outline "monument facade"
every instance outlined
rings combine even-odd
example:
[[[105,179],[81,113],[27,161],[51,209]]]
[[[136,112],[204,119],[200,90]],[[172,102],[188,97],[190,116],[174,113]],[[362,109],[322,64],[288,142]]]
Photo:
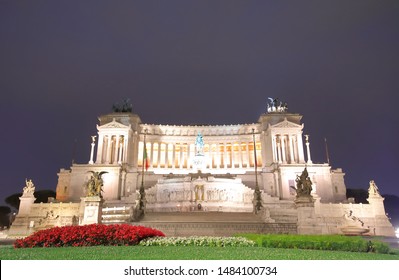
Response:
[[[138,115],[133,113],[130,104],[114,107],[114,112],[99,117],[97,135],[93,136],[87,163],[72,165],[70,169],[61,169],[58,175],[56,203],[70,204],[77,212],[69,213],[82,224],[86,223],[85,203],[90,197],[99,196],[96,214],[102,222],[138,222],[146,215],[155,215],[159,213],[196,213],[200,212],[237,213],[255,213],[262,217],[262,223],[292,224],[299,234],[326,234],[341,233],[340,228],[345,222],[345,215],[351,211],[369,227],[373,233],[380,235],[393,235],[394,231],[386,216],[383,201],[374,182],[370,183],[370,204],[364,205],[349,203],[346,197],[345,175],[341,168],[334,169],[327,163],[314,163],[311,158],[309,135],[303,135],[302,115],[288,112],[288,105],[270,97],[266,110],[255,123],[228,125],[171,125],[143,123]],[[100,173],[101,186],[93,181]],[[40,219],[39,215],[33,215],[25,221]],[[28,210],[23,206],[25,217]]]

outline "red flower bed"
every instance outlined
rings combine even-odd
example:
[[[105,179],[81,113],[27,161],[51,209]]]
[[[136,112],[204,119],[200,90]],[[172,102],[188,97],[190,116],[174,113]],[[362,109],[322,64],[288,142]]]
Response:
[[[154,229],[141,226],[135,226],[124,224],[107,225],[97,224],[90,224],[92,225],[78,226],[72,226],[56,227],[36,232],[25,238],[16,240],[14,244],[14,248],[50,247],[81,246],[114,245],[136,245],[143,239],[158,236],[166,236],[161,231]]]

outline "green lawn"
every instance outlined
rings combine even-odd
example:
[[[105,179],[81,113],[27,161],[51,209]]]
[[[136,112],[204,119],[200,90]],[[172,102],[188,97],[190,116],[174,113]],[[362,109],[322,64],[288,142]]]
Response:
[[[267,259],[276,260],[399,260],[399,251],[394,254],[358,253],[349,252],[312,250],[251,247],[201,247],[191,246],[163,247],[123,246],[117,247],[111,246],[81,247],[47,248],[31,248],[15,249],[11,246],[0,246],[0,259],[3,260],[95,260],[263,260]]]

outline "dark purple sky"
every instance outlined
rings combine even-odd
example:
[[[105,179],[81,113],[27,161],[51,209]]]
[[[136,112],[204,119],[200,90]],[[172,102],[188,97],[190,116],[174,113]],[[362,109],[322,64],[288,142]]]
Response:
[[[89,160],[90,136],[96,134],[97,116],[110,112],[114,102],[130,97],[134,110],[145,123],[180,124],[198,123],[221,124],[252,123],[266,110],[267,97],[277,97],[289,103],[289,111],[304,114],[305,133],[310,135],[313,162],[325,162],[324,137],[328,139],[331,161],[334,168],[343,167],[348,188],[367,188],[369,180],[374,179],[383,194],[399,194],[399,116],[399,1],[283,1],[129,1],[0,1],[0,108],[1,126],[0,149],[1,160],[0,175],[0,205],[6,196],[21,191],[26,178],[32,178],[38,189],[55,189],[58,169],[70,167],[76,138],[75,161],[85,163]]]

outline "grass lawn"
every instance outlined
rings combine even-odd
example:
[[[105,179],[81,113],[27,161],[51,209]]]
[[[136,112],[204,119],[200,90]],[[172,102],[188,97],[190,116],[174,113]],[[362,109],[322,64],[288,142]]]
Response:
[[[399,251],[394,254],[358,253],[351,252],[293,249],[268,248],[256,247],[202,247],[194,246],[160,247],[156,246],[152,247],[136,246],[104,246],[82,247],[44,248],[23,248],[15,249],[11,246],[0,246],[0,259],[3,260],[269,260],[370,260],[399,260]]]

